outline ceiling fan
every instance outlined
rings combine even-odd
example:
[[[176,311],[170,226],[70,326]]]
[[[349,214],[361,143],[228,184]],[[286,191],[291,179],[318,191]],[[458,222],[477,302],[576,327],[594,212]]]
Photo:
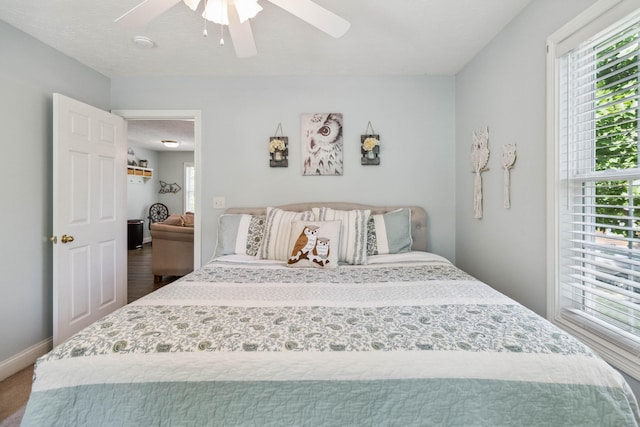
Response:
[[[258,5],[257,0],[204,0],[203,17],[207,20],[223,25],[228,25],[236,54],[240,58],[255,56],[257,52],[249,20],[254,17],[263,8]],[[335,38],[342,37],[350,27],[350,23],[343,18],[309,0],[268,0],[268,1]],[[129,28],[137,28],[145,26],[154,19],[181,1],[195,11],[200,4],[200,0],[145,0],[115,20],[119,24]],[[204,33],[206,37],[206,26]]]

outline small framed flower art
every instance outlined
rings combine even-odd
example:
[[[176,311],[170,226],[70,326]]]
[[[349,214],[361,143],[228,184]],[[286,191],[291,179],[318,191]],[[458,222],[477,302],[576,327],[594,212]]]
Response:
[[[270,167],[288,167],[288,137],[284,136],[275,136],[270,138],[269,144],[270,162]]]
[[[361,165],[380,165],[380,159],[379,154],[380,148],[380,138],[379,134],[375,134],[371,122],[369,121],[364,135],[361,135]]]
[[[369,134],[365,135],[361,135],[361,165],[380,165],[379,149],[380,151],[380,139],[379,135],[373,134]]]

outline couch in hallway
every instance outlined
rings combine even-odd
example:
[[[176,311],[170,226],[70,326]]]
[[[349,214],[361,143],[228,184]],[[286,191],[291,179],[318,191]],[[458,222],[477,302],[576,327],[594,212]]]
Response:
[[[152,250],[152,271],[154,275],[154,282],[157,283],[161,281],[163,276],[183,276],[193,271],[194,261],[194,252],[193,241],[194,231],[192,214],[188,213],[184,215],[172,214],[164,222],[151,224]]]

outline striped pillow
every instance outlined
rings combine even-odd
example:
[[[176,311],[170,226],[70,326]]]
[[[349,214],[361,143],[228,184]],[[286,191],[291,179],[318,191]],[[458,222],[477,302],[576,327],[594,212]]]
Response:
[[[265,230],[260,248],[258,252],[258,257],[262,259],[266,259],[287,261],[290,254],[290,238],[292,225],[292,221],[297,220],[313,220],[314,216],[311,211],[295,212],[289,211],[285,211],[279,208],[267,207]]]
[[[367,258],[367,224],[371,211],[369,210],[356,210],[344,211],[325,207],[313,208],[313,213],[317,221],[341,220],[343,224],[340,243],[339,261],[351,264],[366,264]]]

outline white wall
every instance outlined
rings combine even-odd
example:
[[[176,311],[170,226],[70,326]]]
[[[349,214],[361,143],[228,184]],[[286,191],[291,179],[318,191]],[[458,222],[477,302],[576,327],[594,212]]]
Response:
[[[202,116],[202,260],[207,261],[214,252],[217,220],[221,210],[213,210],[213,196],[225,197],[227,206],[255,206],[307,201],[348,201],[377,204],[413,204],[422,206],[428,211],[429,249],[454,261],[454,213],[455,207],[454,140],[454,78],[418,76],[386,77],[285,77],[170,78],[116,78],[112,80],[112,109],[178,109],[201,110]],[[302,176],[300,164],[300,114],[310,112],[339,112],[344,114],[344,176]],[[274,134],[278,123],[282,123],[284,134],[290,138],[289,168],[269,168],[267,147],[268,138]],[[365,133],[368,120],[381,136],[381,166],[360,166],[360,134]]]
[[[20,362],[20,353],[49,339],[52,334],[52,245],[49,241],[52,231],[52,93],[58,92],[103,109],[110,107],[109,79],[0,21],[0,55],[2,62],[0,69],[0,128],[2,132],[2,167],[0,171],[0,181],[4,183],[2,190],[2,206],[0,220],[5,225],[0,240],[0,380],[4,373],[3,367],[15,368]]]

